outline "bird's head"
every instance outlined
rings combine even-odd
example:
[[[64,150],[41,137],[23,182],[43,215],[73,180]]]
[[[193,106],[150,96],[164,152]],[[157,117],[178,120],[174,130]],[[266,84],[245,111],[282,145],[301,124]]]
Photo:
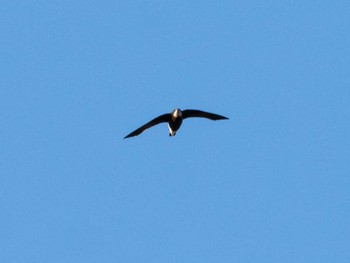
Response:
[[[182,117],[182,111],[179,109],[177,108],[173,110],[171,115],[173,115],[171,116],[175,118]]]

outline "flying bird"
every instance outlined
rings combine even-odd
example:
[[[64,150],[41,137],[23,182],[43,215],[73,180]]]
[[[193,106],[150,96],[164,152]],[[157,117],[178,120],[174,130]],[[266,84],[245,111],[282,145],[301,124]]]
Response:
[[[190,109],[185,110],[181,111],[180,109],[176,108],[170,113],[164,114],[157,117],[152,120],[124,137],[124,139],[127,138],[139,135],[140,134],[147,129],[158,124],[167,122],[169,130],[169,136],[175,136],[182,123],[183,119],[194,117],[207,118],[213,120],[219,120],[228,119],[228,118],[220,115],[207,112],[198,110]]]

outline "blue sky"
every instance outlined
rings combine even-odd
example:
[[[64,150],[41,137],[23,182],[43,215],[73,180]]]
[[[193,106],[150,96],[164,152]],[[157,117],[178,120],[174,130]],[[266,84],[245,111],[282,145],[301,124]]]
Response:
[[[350,262],[350,224],[350,3],[344,1],[198,1],[157,0],[153,1],[0,1],[0,115],[2,124],[0,128],[0,246],[1,262]],[[125,135],[156,116],[170,111],[176,107],[201,109],[228,116],[231,120],[214,122],[203,119],[186,120],[175,137],[169,138],[166,124],[159,125],[134,138],[122,140]]]

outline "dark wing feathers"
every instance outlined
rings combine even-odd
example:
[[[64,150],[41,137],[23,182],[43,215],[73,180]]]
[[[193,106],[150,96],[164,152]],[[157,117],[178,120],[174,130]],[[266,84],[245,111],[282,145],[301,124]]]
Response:
[[[144,125],[140,127],[126,136],[125,135],[124,139],[127,138],[132,137],[138,135],[144,131],[145,130],[151,127],[161,123],[163,122],[167,122],[170,120],[171,116],[171,114],[164,114],[162,115],[157,117],[152,120]]]
[[[218,120],[227,119],[229,118],[220,115],[211,113],[198,110],[189,109],[187,110],[182,111],[183,116],[184,120],[186,118],[194,117],[198,117],[207,118],[213,120]]]

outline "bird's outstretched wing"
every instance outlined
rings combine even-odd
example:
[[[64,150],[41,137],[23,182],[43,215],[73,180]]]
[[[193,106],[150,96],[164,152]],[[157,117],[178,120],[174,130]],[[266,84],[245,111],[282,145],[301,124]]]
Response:
[[[157,117],[152,120],[144,125],[140,127],[126,136],[125,135],[124,139],[127,138],[132,137],[138,135],[144,131],[145,130],[160,123],[164,122],[168,122],[171,118],[171,114],[164,114],[162,115]]]
[[[220,115],[211,113],[198,110],[188,109],[183,111],[182,112],[183,118],[198,117],[207,118],[213,120],[218,120],[227,119],[229,118]]]

